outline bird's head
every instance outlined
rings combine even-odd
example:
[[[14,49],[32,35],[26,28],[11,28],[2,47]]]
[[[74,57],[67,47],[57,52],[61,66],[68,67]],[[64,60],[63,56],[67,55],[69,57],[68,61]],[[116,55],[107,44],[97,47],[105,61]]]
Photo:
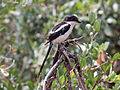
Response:
[[[81,23],[81,22],[78,18],[77,16],[73,15],[68,15],[70,16],[66,16],[64,19],[64,21],[69,22]]]

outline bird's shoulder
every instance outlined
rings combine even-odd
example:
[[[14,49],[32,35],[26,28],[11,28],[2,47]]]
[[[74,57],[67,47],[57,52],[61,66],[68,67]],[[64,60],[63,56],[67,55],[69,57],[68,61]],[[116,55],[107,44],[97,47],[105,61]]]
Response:
[[[48,37],[48,40],[51,41],[62,35],[64,35],[70,28],[70,24],[65,23],[63,22],[57,25],[60,27],[56,27],[55,31],[52,31]],[[65,26],[61,26],[63,25],[63,23],[65,24]]]
[[[68,24],[64,21],[60,23],[55,26],[52,30],[52,32],[54,32],[63,25]]]

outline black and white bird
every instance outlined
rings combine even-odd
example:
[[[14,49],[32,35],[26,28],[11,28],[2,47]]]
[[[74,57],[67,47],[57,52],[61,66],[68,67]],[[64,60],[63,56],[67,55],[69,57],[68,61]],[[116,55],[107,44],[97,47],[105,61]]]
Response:
[[[51,49],[54,44],[58,44],[64,42],[68,37],[71,33],[73,29],[73,26],[74,28],[75,24],[80,23],[82,22],[78,19],[78,17],[74,15],[68,15],[70,16],[66,16],[63,21],[55,26],[52,30],[48,38],[46,43],[45,44],[45,45],[49,43],[49,46],[48,51],[46,55],[42,65],[39,72],[38,76],[40,76],[40,74],[42,70],[46,60],[49,54]]]

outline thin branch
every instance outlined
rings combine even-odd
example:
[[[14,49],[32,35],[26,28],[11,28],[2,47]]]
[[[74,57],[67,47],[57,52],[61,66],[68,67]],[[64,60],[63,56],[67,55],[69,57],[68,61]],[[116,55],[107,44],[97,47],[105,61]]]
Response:
[[[97,67],[93,68],[90,68],[90,70],[95,71],[102,67],[104,65],[108,63],[108,61],[103,63]]]
[[[81,47],[77,41],[74,43],[79,47],[81,51],[83,51]]]
[[[75,60],[75,65],[76,63],[75,67],[77,68],[79,75],[80,78],[82,83],[81,83],[85,90],[88,90],[86,84],[85,86],[85,81],[84,81],[82,69],[81,70],[80,64],[76,55],[68,55]]]
[[[83,38],[84,38],[84,36],[80,36],[82,37],[72,39],[65,41],[65,47],[67,47],[71,44],[74,43],[79,40]]]
[[[50,78],[54,72],[63,61],[62,57],[61,59],[59,59],[49,71],[46,76],[44,80],[43,89],[44,90],[49,90],[50,89],[48,85],[49,85],[50,79]]]
[[[90,89],[93,90],[94,90],[95,86],[101,82],[102,80],[102,75],[94,84],[92,88]]]
[[[83,90],[86,90],[83,85],[78,75],[77,74],[77,73],[73,67],[69,57],[68,56],[66,51],[64,49],[63,53],[66,58],[67,58],[68,62],[69,63],[71,68],[72,68],[74,73],[78,80],[79,84],[80,85],[81,85]]]
[[[72,90],[71,82],[70,71],[72,69],[68,68],[70,67],[67,61],[65,64],[65,66],[67,71],[68,83],[68,90]]]
[[[9,70],[10,68],[14,66],[15,60],[13,60],[12,64],[6,68],[5,69],[5,70]]]

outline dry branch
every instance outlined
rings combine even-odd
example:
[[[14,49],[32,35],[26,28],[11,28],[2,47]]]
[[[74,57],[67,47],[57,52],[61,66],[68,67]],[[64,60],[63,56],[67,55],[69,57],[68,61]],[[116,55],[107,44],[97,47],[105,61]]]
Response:
[[[92,88],[90,89],[93,90],[94,90],[95,86],[101,82],[102,80],[102,75],[94,84]]]
[[[71,82],[70,71],[71,71],[70,66],[68,62],[65,62],[65,66],[67,71],[68,83],[68,90],[72,90]],[[66,61],[66,60],[65,59],[65,61]]]
[[[108,63],[108,61],[107,61],[103,63],[97,67],[93,68],[90,68],[91,71],[95,71],[99,69],[104,65]]]
[[[63,54],[67,59],[70,66],[70,68],[72,68],[75,75],[78,80],[79,84],[79,86],[80,84],[83,90],[87,90],[83,85],[81,80],[77,74],[76,70],[74,69],[71,62],[67,52],[66,52],[64,48],[62,51]]]
[[[82,76],[82,72],[77,56],[72,55],[74,56],[71,57],[75,60],[75,66],[76,64],[75,68],[76,67],[78,71],[78,74],[74,68],[73,68],[72,63],[70,59],[70,56],[69,51],[68,53],[66,46],[67,48],[70,44],[74,43],[84,37],[79,37],[81,38],[77,38],[70,40],[68,40],[58,46],[58,50],[56,52],[54,57],[53,58],[53,64],[50,70],[45,77],[43,86],[43,90],[50,90],[51,88],[52,82],[55,80],[56,76],[56,71],[58,67],[63,61],[64,59],[65,65],[65,66],[67,70],[68,84],[69,90],[72,90],[72,88],[70,74],[70,70],[71,72],[72,68],[75,75],[78,80],[80,87],[81,85],[82,90],[88,90],[85,84],[84,79]],[[62,57],[60,60],[61,55]]]
[[[84,88],[83,90],[88,90],[86,84],[85,86],[85,81],[84,81],[82,69],[81,70],[80,64],[76,55],[68,55],[75,60],[75,65],[76,63],[75,67],[77,68],[81,82],[81,83]]]
[[[61,59],[58,60],[49,71],[46,76],[44,80],[43,89],[44,90],[49,90],[51,88],[48,86],[52,86],[48,84],[52,83],[50,82],[53,81],[54,78],[52,76],[51,80],[50,78],[58,67],[63,61],[62,57]]]

